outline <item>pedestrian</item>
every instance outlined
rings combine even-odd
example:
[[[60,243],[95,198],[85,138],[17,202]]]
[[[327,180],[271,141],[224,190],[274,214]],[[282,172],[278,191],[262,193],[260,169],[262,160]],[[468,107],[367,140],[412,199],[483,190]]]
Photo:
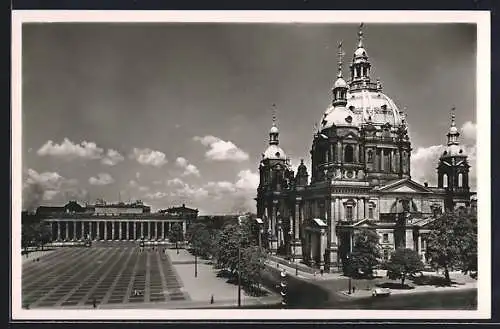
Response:
[[[321,277],[322,276],[323,276],[324,271],[322,267],[320,270]]]
[[[93,308],[95,309],[97,307],[96,300],[97,299],[93,298]]]
[[[355,293],[356,287],[354,286],[353,285],[352,292]]]
[[[212,293],[211,298],[211,299],[210,303],[213,304],[214,304],[214,296]]]

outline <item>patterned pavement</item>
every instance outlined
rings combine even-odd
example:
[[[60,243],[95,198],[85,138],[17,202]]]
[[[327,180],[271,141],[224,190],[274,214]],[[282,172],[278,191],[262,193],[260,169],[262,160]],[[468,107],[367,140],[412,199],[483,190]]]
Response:
[[[87,308],[93,304],[94,298],[98,306],[102,305],[108,308],[114,304],[141,303],[162,303],[166,304],[190,300],[188,294],[182,290],[183,285],[167,255],[157,250],[140,249],[134,242],[126,244],[103,246],[94,246],[90,248],[61,248],[43,257],[39,261],[24,262],[22,272],[22,298],[24,307],[29,304],[29,308],[54,307],[83,307]]]

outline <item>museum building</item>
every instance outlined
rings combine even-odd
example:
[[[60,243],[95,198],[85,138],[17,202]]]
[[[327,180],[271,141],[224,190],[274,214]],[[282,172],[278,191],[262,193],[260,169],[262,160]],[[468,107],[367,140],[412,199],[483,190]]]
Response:
[[[358,33],[358,45],[350,65],[350,80],[343,80],[342,45],[339,44],[338,74],[332,90],[333,100],[324,113],[313,137],[311,153],[311,176],[302,160],[295,174],[285,152],[279,145],[279,132],[274,115],[272,127],[269,132],[269,144],[262,156],[259,167],[260,181],[257,191],[257,216],[263,219],[267,231],[268,247],[273,254],[290,255],[295,259],[302,259],[306,264],[332,271],[338,270],[352,250],[354,233],[361,228],[372,228],[379,234],[383,257],[386,261],[394,249],[402,247],[416,250],[425,263],[426,235],[430,232],[429,226],[444,210],[469,209],[476,206],[475,193],[470,191],[468,178],[470,166],[465,151],[459,143],[459,134],[453,111],[447,138],[447,145],[440,157],[436,159],[438,184],[434,187],[411,180],[410,169],[411,145],[405,113],[396,106],[394,101],[384,93],[380,80],[373,81],[370,76],[371,64],[363,42],[363,32],[361,26]]]
[[[177,207],[172,207],[152,213],[150,207],[143,204],[140,200],[128,203],[121,202],[114,204],[109,204],[102,200],[98,200],[95,204],[82,206],[75,201],[71,201],[62,207],[51,207],[41,206],[37,208],[36,214],[52,227],[52,241],[79,241],[83,240],[104,241],[123,241],[127,240],[166,241],[173,226],[177,223],[182,226],[182,231],[185,233],[189,224],[197,218],[198,210],[189,208],[184,205]]]

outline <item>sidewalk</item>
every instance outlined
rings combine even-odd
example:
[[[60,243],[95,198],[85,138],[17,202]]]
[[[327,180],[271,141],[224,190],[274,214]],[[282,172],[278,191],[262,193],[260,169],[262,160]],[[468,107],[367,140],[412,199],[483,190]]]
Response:
[[[35,259],[40,258],[49,254],[57,250],[58,249],[53,249],[49,250],[40,250],[27,253],[28,257],[26,255],[22,255],[22,264],[26,263],[27,262],[31,262]]]
[[[281,271],[284,269],[288,275],[292,275],[298,278],[309,280],[333,280],[338,279],[344,276],[340,273],[326,273],[326,272],[321,275],[319,271],[315,274],[313,274],[303,271],[299,268],[298,271],[298,275],[296,275],[297,272],[295,266],[294,268],[294,263],[290,262],[290,265],[284,265],[276,262],[272,260],[267,259],[265,263],[270,267],[277,269]]]
[[[231,299],[226,299],[222,300],[215,300],[213,304],[210,304],[210,301],[183,301],[151,303],[137,303],[115,304],[109,304],[99,305],[97,309],[193,309],[210,308],[233,307],[237,307],[237,300]],[[261,297],[258,299],[242,299],[241,306],[266,305],[277,304],[281,302],[281,298],[275,294],[271,296]],[[90,304],[88,308],[93,308]],[[70,310],[70,307],[66,308]]]
[[[179,280],[182,284],[182,291],[186,293],[189,297],[190,301],[172,303],[167,306],[172,308],[183,305],[187,302],[188,307],[195,307],[191,305],[202,307],[215,307],[236,305],[238,298],[238,285],[229,283],[227,278],[217,276],[219,270],[215,269],[211,264],[207,264],[205,260],[198,258],[196,278],[195,274],[194,256],[184,249],[179,249],[179,255],[175,249],[168,249],[167,254],[171,261]],[[275,298],[279,302],[279,296],[269,290],[267,296],[257,297],[247,295],[243,289],[241,289],[241,300],[243,305],[257,305],[264,302],[269,304],[269,300],[274,301]],[[214,297],[215,305],[211,306],[210,301],[212,294]]]

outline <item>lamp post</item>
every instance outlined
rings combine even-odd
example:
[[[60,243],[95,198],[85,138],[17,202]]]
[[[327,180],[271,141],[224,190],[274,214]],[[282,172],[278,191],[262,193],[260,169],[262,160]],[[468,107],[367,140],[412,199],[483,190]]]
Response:
[[[238,260],[237,264],[238,282],[238,307],[241,307],[241,271],[240,267],[241,259],[241,238],[242,240],[241,222],[238,228],[239,229],[238,234]]]
[[[241,252],[241,245],[240,247],[241,239],[238,244],[238,265],[237,263],[238,271],[238,307],[241,307],[241,275],[240,270]]]
[[[286,307],[288,302],[287,295],[287,283],[286,281],[287,275],[284,269],[280,274],[281,280],[280,286],[281,290],[280,292],[282,299],[282,303],[281,301],[282,307],[283,308],[285,308]]]
[[[198,249],[194,248],[195,259],[194,268],[194,275],[196,279],[197,276],[197,250]]]
[[[352,286],[351,279],[351,272],[350,255],[347,255],[346,258],[346,270],[348,277],[348,294],[351,294],[351,284]]]
[[[262,219],[260,218],[256,218],[256,221],[258,225],[259,230],[258,231],[258,240],[259,250],[262,246],[262,235],[264,231],[263,230],[263,225],[264,223]]]

